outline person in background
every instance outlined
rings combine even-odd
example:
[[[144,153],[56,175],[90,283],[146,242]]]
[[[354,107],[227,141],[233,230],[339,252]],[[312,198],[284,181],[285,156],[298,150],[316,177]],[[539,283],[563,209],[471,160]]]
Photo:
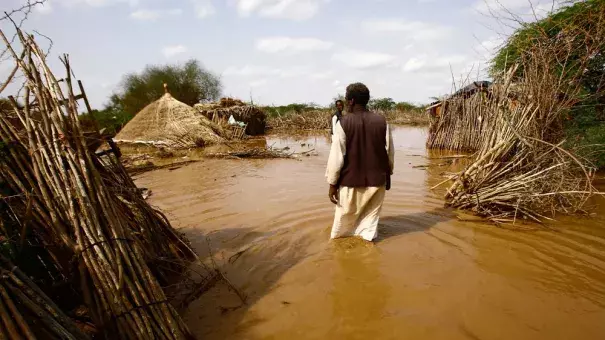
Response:
[[[393,142],[390,128],[383,116],[369,111],[367,107],[370,97],[370,93],[367,87],[361,83],[355,83],[347,86],[345,99],[348,113],[339,120],[334,125],[331,149],[327,166],[326,175],[329,186],[329,200],[336,205],[335,215],[331,233],[331,238],[354,236],[360,237],[367,241],[373,241],[377,236],[377,230],[380,213],[386,193],[390,188],[390,180],[394,167],[394,153]]]
[[[332,117],[331,122],[331,135],[333,135],[334,131],[334,127],[336,123],[342,119],[343,115],[342,113],[344,108],[344,104],[342,100],[341,101],[340,99],[335,101],[335,103],[336,111]]]

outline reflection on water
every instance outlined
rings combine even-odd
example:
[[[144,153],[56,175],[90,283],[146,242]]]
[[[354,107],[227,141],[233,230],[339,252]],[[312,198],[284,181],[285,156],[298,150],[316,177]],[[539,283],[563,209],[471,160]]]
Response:
[[[329,147],[329,135],[277,136],[251,141],[261,146],[288,147],[294,151],[316,150],[320,155],[299,160],[205,160],[173,171],[161,170],[141,175],[136,183],[153,190],[152,203],[165,211],[177,227],[183,228],[201,255],[207,254],[206,236],[210,239],[213,255],[231,281],[248,296],[248,304],[240,307],[237,298],[224,287],[216,287],[192,304],[185,317],[192,331],[200,338],[215,339],[603,339],[605,334],[605,202],[596,201],[600,213],[594,218],[563,218],[553,226],[527,231],[501,229],[443,207],[443,188],[433,191],[429,189],[443,180],[443,175],[457,170],[465,163],[464,159],[448,158],[452,153],[427,152],[424,146],[426,131],[420,128],[401,127],[394,130],[396,166],[392,190],[388,192],[381,218],[378,241],[374,245],[355,240],[327,242],[334,209],[328,200],[324,176]]]

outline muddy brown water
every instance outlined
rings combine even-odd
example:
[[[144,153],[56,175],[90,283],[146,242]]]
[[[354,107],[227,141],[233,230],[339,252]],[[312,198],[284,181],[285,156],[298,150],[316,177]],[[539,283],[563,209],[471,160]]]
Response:
[[[165,211],[175,226],[184,230],[203,258],[208,256],[208,237],[213,256],[231,282],[247,296],[247,305],[241,305],[236,296],[220,283],[193,303],[183,317],[196,337],[207,339],[593,339],[605,339],[605,201],[595,201],[597,215],[590,218],[562,218],[548,228],[514,230],[496,227],[476,220],[462,213],[443,208],[443,189],[434,191],[429,189],[442,180],[442,173],[459,169],[456,159],[452,164],[424,149],[425,129],[398,126],[394,132],[396,166],[392,190],[388,192],[380,224],[379,239],[374,246],[351,239],[338,242],[328,242],[333,210],[328,200],[324,172],[329,149],[327,136],[271,137],[256,143],[304,150],[316,149],[318,155],[296,160],[206,160],[173,170],[160,170],[139,175],[135,182],[154,191],[149,201]]]

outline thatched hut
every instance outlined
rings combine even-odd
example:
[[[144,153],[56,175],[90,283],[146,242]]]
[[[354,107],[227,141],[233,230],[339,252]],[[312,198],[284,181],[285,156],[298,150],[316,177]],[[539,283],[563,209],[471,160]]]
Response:
[[[486,81],[475,81],[457,91],[453,94],[443,100],[432,103],[426,110],[431,120],[427,142],[427,147],[434,149],[445,149],[465,151],[476,151],[480,144],[485,127],[491,124],[490,118],[486,113],[481,110],[483,102],[491,96],[489,90],[493,83]]]
[[[220,102],[208,104],[197,104],[193,106],[200,114],[214,122],[223,125],[227,124],[228,119],[232,114],[236,121],[247,123],[245,134],[252,136],[264,134],[266,127],[266,114],[258,107],[244,103],[241,100],[229,98],[221,98]]]
[[[218,134],[217,128],[213,129],[213,124],[207,118],[199,116],[195,109],[173,98],[170,94],[166,93],[158,100],[145,107],[116,135],[115,140],[122,143],[140,143],[154,145],[163,145],[173,147],[181,147],[204,146],[220,143],[225,140]]]

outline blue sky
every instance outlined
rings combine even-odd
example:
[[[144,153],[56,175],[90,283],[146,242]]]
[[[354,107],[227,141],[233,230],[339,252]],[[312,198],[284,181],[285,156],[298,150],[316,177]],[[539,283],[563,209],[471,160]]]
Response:
[[[361,81],[367,84],[373,97],[391,97],[398,101],[425,103],[432,97],[448,93],[452,90],[452,71],[457,78],[472,71],[473,78],[484,78],[482,72],[491,53],[510,29],[486,16],[488,7],[500,12],[500,4],[531,20],[529,0],[48,0],[44,7],[39,7],[27,21],[26,29],[39,31],[53,39],[52,55],[53,65],[59,66],[57,55],[68,52],[76,76],[83,81],[94,107],[101,107],[111,93],[117,89],[123,74],[142,70],[145,65],[181,62],[191,58],[199,59],[207,69],[220,76],[224,86],[224,94],[264,104],[282,104],[294,102],[314,102],[325,106],[351,82]],[[531,0],[540,16],[551,7],[552,0]],[[2,0],[1,10],[18,7],[22,0]],[[0,75],[6,74],[12,65],[2,60]]]

